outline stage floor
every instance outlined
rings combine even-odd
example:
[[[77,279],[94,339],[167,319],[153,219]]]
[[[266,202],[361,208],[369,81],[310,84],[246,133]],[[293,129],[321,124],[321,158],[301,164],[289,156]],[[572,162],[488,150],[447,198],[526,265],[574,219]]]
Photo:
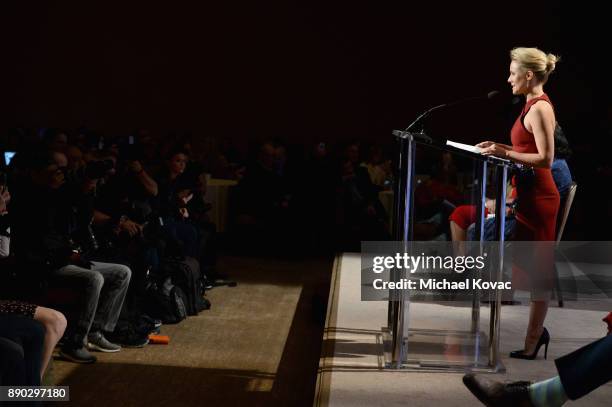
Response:
[[[337,257],[334,265],[315,401],[315,406],[433,406],[477,406],[477,401],[462,384],[462,373],[437,372],[432,369],[423,370],[418,368],[395,371],[385,369],[382,328],[387,324],[387,301],[361,301],[360,284],[360,255],[355,253],[345,253]],[[507,371],[503,374],[494,374],[500,380],[539,380],[555,376],[554,359],[604,336],[605,327],[601,319],[608,304],[575,304],[566,301],[566,308],[558,308],[552,302],[546,322],[551,338],[547,360],[543,360],[543,351],[537,361],[525,361],[506,358],[511,350],[521,348],[528,317],[528,302],[523,300],[522,305],[503,306],[501,314],[501,357]],[[410,326],[428,330],[468,330],[471,319],[471,308],[449,304],[411,303],[409,309],[411,321]],[[460,362],[465,359],[464,345],[449,339],[451,335],[419,348],[409,346],[409,352],[424,354],[446,361],[456,358]],[[580,400],[569,404],[579,406],[608,406],[612,397],[612,384],[608,384]],[[485,333],[488,327],[489,309],[484,305],[481,310],[481,325]]]

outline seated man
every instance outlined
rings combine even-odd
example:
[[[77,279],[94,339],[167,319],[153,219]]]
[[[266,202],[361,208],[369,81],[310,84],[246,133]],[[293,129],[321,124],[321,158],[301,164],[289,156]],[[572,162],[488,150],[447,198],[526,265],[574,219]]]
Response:
[[[76,287],[84,299],[76,322],[70,323],[61,353],[67,359],[81,363],[92,363],[97,360],[86,348],[107,352],[117,352],[121,348],[105,339],[104,332],[113,331],[126,295],[132,271],[127,266],[108,263],[90,262],[80,256],[79,250],[72,239],[77,221],[77,209],[86,206],[76,201],[86,198],[95,186],[95,181],[87,180],[77,189],[69,191],[64,182],[65,155],[58,153],[36,152],[27,157],[28,176],[26,181],[14,194],[11,206],[12,215],[11,244],[19,265],[25,271],[32,272],[41,271],[45,273],[28,280],[35,283],[43,280],[58,283],[63,286]]]
[[[522,381],[511,383],[503,383],[489,380],[482,376],[477,376],[470,374],[465,375],[463,379],[465,385],[485,406],[518,406],[557,407],[563,405],[568,399],[575,400],[580,398],[610,381],[612,377],[612,335],[591,343],[554,361],[559,375],[544,381],[533,383]]]

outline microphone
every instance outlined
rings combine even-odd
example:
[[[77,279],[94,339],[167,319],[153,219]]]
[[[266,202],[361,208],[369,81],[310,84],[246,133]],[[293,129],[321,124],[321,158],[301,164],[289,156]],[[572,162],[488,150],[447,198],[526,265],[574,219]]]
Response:
[[[489,92],[485,95],[472,97],[461,99],[457,101],[443,104],[433,107],[423,113],[414,120],[404,131],[409,131],[417,124],[425,118],[431,113],[437,110],[465,103],[471,101],[487,99],[488,100],[492,99],[497,96],[501,92],[494,90]]]

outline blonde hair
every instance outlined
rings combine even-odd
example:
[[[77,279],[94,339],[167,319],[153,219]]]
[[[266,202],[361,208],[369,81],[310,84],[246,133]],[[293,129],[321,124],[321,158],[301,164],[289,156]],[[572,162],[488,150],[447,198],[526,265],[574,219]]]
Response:
[[[548,54],[537,48],[516,47],[510,51],[510,56],[512,61],[516,61],[525,71],[532,71],[536,77],[540,82],[544,83],[548,80],[548,76],[555,70],[556,64],[560,61],[560,57],[550,53]]]

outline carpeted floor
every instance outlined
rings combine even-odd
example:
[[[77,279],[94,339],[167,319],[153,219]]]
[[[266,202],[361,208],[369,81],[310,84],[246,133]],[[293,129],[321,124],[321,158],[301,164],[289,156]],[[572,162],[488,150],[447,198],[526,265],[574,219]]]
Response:
[[[56,384],[70,386],[71,404],[93,406],[138,406],[143,405],[170,406],[229,406],[312,405],[323,325],[321,303],[325,305],[332,260],[287,260],[231,257],[221,260],[220,270],[239,282],[237,287],[216,287],[208,293],[213,308],[176,325],[162,326],[162,334],[170,336],[170,345],[149,345],[142,349],[126,349],[114,354],[95,353],[99,361],[92,365],[80,365],[58,360],[54,360],[53,375]]]
[[[384,369],[385,358],[382,331],[388,320],[388,303],[384,301],[362,301],[361,262],[359,253],[344,253],[339,262],[332,283],[333,297],[325,336],[317,406],[350,407],[392,406],[429,407],[469,407],[481,405],[463,384],[462,377],[469,369],[460,368],[455,371],[435,371],[437,364],[471,364],[476,358],[474,343],[460,335],[452,335],[452,331],[468,331],[471,327],[471,304],[455,302],[430,302],[412,301],[408,308],[408,325],[412,328],[424,330],[418,335],[414,330],[408,337],[408,357],[413,362],[403,370]],[[548,358],[544,359],[543,348],[535,361],[508,358],[509,351],[522,348],[529,312],[529,293],[515,293],[514,298],[524,301],[521,305],[503,306],[501,312],[500,358],[506,369],[505,373],[490,373],[490,379],[502,381],[539,381],[558,375],[554,360],[604,336],[607,330],[601,319],[610,308],[610,300],[585,301],[566,301],[565,308],[559,308],[553,302],[548,312],[545,324],[551,335]],[[607,383],[576,402],[569,402],[567,406],[603,407],[611,405],[612,383]],[[490,313],[489,306],[481,306],[480,327],[486,342]],[[485,346],[479,359],[483,363],[488,362],[488,354]],[[423,361],[423,366],[418,366],[417,361]]]

